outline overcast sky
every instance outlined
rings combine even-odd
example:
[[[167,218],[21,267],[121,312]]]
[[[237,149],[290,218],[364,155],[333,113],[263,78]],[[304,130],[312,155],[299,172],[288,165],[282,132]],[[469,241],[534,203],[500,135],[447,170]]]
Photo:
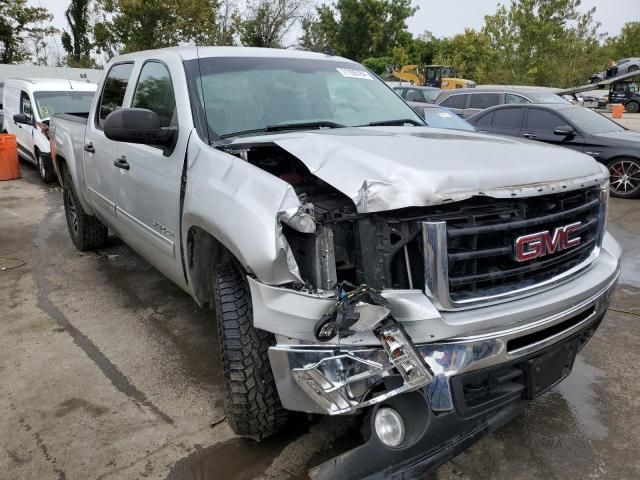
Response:
[[[408,20],[409,30],[416,35],[428,30],[438,37],[444,36],[448,37],[463,32],[465,27],[479,29],[483,24],[485,15],[489,15],[495,13],[498,3],[509,4],[509,0],[414,0],[414,5],[419,6],[417,13]],[[596,10],[595,19],[602,23],[602,32],[607,32],[610,36],[617,35],[624,24],[629,21],[638,21],[640,17],[640,0],[583,0],[581,9],[586,10],[594,6]],[[28,0],[32,6],[43,6],[49,9],[54,15],[54,26],[61,28],[66,27],[64,13],[69,3],[69,0]],[[324,0],[315,0],[320,4]]]

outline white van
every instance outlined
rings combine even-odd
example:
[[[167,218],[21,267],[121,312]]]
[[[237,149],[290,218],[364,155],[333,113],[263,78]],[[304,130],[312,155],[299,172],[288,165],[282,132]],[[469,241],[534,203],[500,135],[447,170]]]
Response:
[[[4,120],[3,125],[3,131],[16,135],[19,156],[24,159],[37,165],[43,182],[50,182],[56,179],[51,160],[48,134],[49,118],[54,114],[64,113],[85,114],[89,111],[96,88],[96,84],[62,79],[7,79],[4,83],[2,103]]]

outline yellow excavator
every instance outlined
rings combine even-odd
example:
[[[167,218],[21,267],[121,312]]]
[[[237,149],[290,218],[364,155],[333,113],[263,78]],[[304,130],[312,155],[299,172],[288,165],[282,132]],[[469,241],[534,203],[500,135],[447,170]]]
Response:
[[[392,75],[401,80],[406,81],[418,86],[431,86],[443,89],[472,88],[477,84],[472,80],[457,78],[455,70],[452,67],[443,65],[403,65],[399,71],[393,71]]]

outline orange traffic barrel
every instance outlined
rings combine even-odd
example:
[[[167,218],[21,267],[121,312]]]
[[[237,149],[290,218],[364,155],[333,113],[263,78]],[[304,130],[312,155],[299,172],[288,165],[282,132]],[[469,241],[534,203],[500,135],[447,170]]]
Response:
[[[622,118],[624,107],[622,104],[613,104],[611,108],[612,114],[612,118]]]
[[[13,134],[0,134],[0,180],[13,180],[20,177],[20,168],[18,158],[16,136]]]

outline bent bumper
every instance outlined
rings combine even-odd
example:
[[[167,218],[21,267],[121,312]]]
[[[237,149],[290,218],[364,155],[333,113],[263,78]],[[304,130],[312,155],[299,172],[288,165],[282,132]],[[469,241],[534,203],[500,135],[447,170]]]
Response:
[[[338,456],[310,470],[310,477],[319,480],[332,479],[423,478],[425,474],[449,460],[473,444],[485,434],[496,430],[518,414],[529,400],[547,391],[567,376],[572,367],[576,352],[580,350],[595,332],[604,316],[604,312],[583,323],[579,329],[559,342],[513,361],[451,378],[456,395],[456,406],[450,411],[438,414],[433,411],[432,398],[429,386],[422,390],[395,397],[373,408],[370,415],[366,417],[364,431],[375,432],[373,421],[378,408],[387,407],[395,409],[405,420],[408,431],[406,443],[398,448],[389,448],[383,445],[375,433],[370,433],[364,444]],[[469,385],[495,382],[502,378],[501,384],[495,386],[495,394],[487,393],[485,401],[479,401],[475,393],[467,391]],[[546,369],[560,372],[557,377],[546,377],[547,383],[540,389],[539,374],[534,372],[539,364],[546,365]]]

